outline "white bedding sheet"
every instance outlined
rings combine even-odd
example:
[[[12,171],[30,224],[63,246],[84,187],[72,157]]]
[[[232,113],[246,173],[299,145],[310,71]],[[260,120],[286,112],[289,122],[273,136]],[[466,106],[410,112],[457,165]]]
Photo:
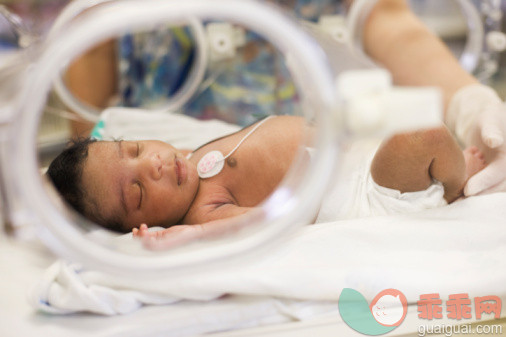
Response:
[[[407,215],[383,216],[304,226],[282,245],[253,260],[229,268],[202,271],[193,277],[177,278],[139,282],[92,270],[73,271],[68,264],[61,263],[57,269],[49,272],[54,281],[38,289],[37,296],[54,308],[97,311],[106,314],[124,312],[120,301],[110,301],[110,296],[116,296],[128,303],[137,303],[130,308],[135,311],[137,304],[152,303],[150,299],[146,301],[139,293],[157,297],[159,301],[214,299],[226,294],[270,296],[301,300],[337,301],[342,288],[354,288],[370,300],[382,289],[393,288],[400,289],[411,303],[416,302],[421,294],[438,293],[443,297],[456,293],[468,293],[469,297],[506,294],[506,233],[504,229],[506,216],[506,193],[502,193],[465,199],[445,207]],[[86,295],[94,299],[103,295],[107,311],[86,299]],[[73,282],[67,282],[65,275],[73,272]],[[109,292],[104,295],[104,287]],[[86,292],[79,291],[83,286]]]
[[[201,275],[193,280],[186,280],[185,290],[168,282],[159,285],[158,289],[171,296],[176,289],[191,298],[194,289],[202,295],[206,290],[238,294],[218,298],[210,301],[184,300],[172,305],[143,307],[127,315],[107,317],[85,314],[55,316],[36,313],[27,303],[28,290],[54,259],[40,244],[2,241],[0,245],[0,336],[33,335],[34,331],[43,336],[88,336],[90,332],[97,336],[124,336],[127,330],[134,337],[162,332],[167,336],[189,336],[197,334],[267,325],[324,316],[331,317],[334,324],[341,322],[336,309],[336,300],[343,287],[351,287],[363,293],[369,300],[381,290],[392,287],[401,290],[412,303],[422,294],[436,292],[444,299],[450,294],[468,292],[470,298],[480,295],[496,295],[506,299],[506,232],[504,228],[506,193],[468,199],[441,209],[422,212],[410,218],[380,217],[374,219],[308,226],[304,228],[284,246],[252,265],[210,275]],[[110,276],[91,271],[95,284],[112,282]],[[416,319],[416,306],[410,308],[412,326],[421,322]],[[294,297],[300,300],[276,298],[274,294]],[[397,330],[408,332],[406,322]],[[343,333],[350,330],[343,325]],[[302,300],[310,297],[317,300]]]
[[[28,290],[41,277],[44,271],[55,259],[37,242],[28,243],[0,241],[0,336],[42,335],[58,337],[63,336],[124,336],[128,330],[132,336],[141,336],[163,332],[164,336],[186,336],[303,320],[311,322],[313,318],[328,317],[332,323],[334,332],[338,324],[343,333],[352,332],[342,322],[336,310],[336,299],[343,286],[355,288],[369,299],[381,290],[392,287],[401,290],[412,303],[423,293],[438,292],[443,300],[449,294],[467,292],[471,298],[480,295],[497,295],[506,300],[506,232],[504,228],[506,194],[497,194],[464,200],[443,209],[427,211],[409,218],[382,217],[366,221],[308,226],[292,238],[288,244],[252,266],[220,273],[226,284],[218,286],[219,278],[207,279],[205,275],[199,275],[200,280],[206,280],[205,284],[197,285],[197,280],[189,281],[187,291],[198,286],[201,292],[208,287],[214,291],[230,287],[226,292],[249,293],[258,295],[229,295],[209,301],[183,300],[174,305],[145,306],[129,314],[107,317],[80,313],[54,316],[34,311],[27,302]],[[411,324],[405,322],[395,332],[415,331],[414,324],[421,324],[414,306],[409,309]],[[280,294],[302,298],[325,298],[325,302],[317,300],[297,300],[259,295],[263,293]],[[174,285],[168,282],[166,290],[174,289]],[[331,261],[333,267],[324,265]]]

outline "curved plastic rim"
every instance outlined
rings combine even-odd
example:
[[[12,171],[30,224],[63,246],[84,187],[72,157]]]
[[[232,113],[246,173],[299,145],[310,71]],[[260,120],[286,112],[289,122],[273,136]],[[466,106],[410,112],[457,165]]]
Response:
[[[202,82],[207,68],[208,60],[208,44],[203,25],[201,22],[193,18],[189,20],[191,31],[196,43],[195,53],[196,57],[188,77],[182,87],[174,94],[170,97],[166,103],[159,107],[146,111],[176,111],[182,108],[193,96],[197,91],[201,82]],[[77,99],[69,90],[64,82],[63,75],[56,78],[54,84],[55,90],[65,105],[85,119],[93,122],[97,122],[102,111]],[[115,1],[113,0],[97,0],[93,1],[85,0],[70,3],[63,11],[57,19],[48,34],[49,38],[55,38],[74,18],[85,10],[98,5]]]
[[[334,89],[333,77],[324,54],[317,44],[299,28],[297,24],[269,6],[246,0],[189,0],[182,2],[159,0],[145,0],[137,3],[131,1],[106,4],[78,20],[62,35],[48,43],[21,94],[19,113],[10,130],[17,140],[10,149],[9,157],[12,161],[12,169],[19,178],[14,183],[27,209],[31,210],[47,233],[45,238],[59,254],[82,263],[90,267],[128,275],[159,276],[161,272],[169,272],[172,276],[178,271],[196,271],[195,267],[209,264],[252,251],[256,248],[269,244],[282,237],[284,233],[310,221],[310,217],[317,209],[334,168],[336,159],[335,131],[341,127],[336,109],[338,101]],[[59,72],[64,61],[76,56],[99,40],[120,34],[128,28],[137,27],[163,21],[177,22],[187,20],[190,16],[200,20],[219,19],[238,23],[266,37],[288,57],[294,60],[298,67],[291,70],[298,87],[309,87],[300,82],[310,83],[313,91],[309,93],[301,93],[303,100],[313,107],[318,129],[314,145],[318,150],[303,177],[289,174],[282,185],[263,203],[260,211],[252,214],[251,219],[257,223],[257,231],[219,245],[210,245],[197,251],[191,249],[147,256],[128,255],[108,248],[83,236],[81,232],[49,199],[38,171],[36,145],[36,136],[45,101],[53,79]]]
[[[471,73],[476,70],[479,62],[483,47],[483,37],[484,33],[483,26],[479,13],[474,5],[468,0],[453,0],[459,4],[467,20],[468,36],[465,47],[459,60],[464,69]],[[352,5],[349,13],[347,17],[347,25],[350,38],[349,42],[352,50],[356,56],[364,60],[365,62],[370,63],[371,59],[367,56],[363,50],[362,39],[363,34],[362,29],[370,12],[378,0],[355,0]]]

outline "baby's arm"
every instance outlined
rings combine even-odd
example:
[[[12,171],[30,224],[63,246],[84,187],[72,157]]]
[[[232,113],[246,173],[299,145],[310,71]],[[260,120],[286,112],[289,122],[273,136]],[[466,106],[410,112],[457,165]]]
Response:
[[[462,151],[446,127],[441,127],[436,129],[425,130],[395,135],[383,143],[378,150],[371,165],[371,173],[374,180],[379,185],[405,192],[421,191],[427,189],[435,178],[443,184],[445,192],[444,197],[450,204],[462,195],[464,186],[467,180],[466,165]]]
[[[225,204],[213,205],[209,205],[207,210],[205,205],[203,208],[203,213],[202,217],[199,222],[200,223],[213,221],[223,219],[239,216],[244,214],[253,209],[252,207],[245,207],[239,206],[233,203],[223,203]]]
[[[155,250],[162,250],[176,247],[203,239],[210,239],[233,233],[243,228],[246,223],[242,222],[234,221],[234,218],[243,214],[252,209],[251,208],[238,206],[231,204],[226,204],[222,209],[216,208],[217,213],[213,214],[218,218],[201,224],[182,225],[178,225],[162,230],[149,232],[148,227],[144,224],[138,228],[133,228],[133,235],[142,238],[146,247]]]

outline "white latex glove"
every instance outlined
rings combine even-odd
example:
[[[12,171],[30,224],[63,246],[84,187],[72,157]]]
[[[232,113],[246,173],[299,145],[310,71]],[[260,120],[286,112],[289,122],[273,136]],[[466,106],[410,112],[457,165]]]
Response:
[[[448,126],[454,133],[461,144],[466,147],[474,144],[483,152],[488,163],[487,167],[469,179],[463,192],[467,196],[502,191],[506,191],[506,145],[504,141],[506,134],[506,107],[494,90],[481,84],[475,84],[462,88],[453,96],[448,109],[446,121]]]

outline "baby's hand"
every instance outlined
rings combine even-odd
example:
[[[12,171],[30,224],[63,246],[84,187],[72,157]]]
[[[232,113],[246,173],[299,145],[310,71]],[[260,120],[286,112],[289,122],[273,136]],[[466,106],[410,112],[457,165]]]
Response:
[[[142,224],[138,229],[133,227],[132,232],[132,233],[134,237],[143,238],[153,238],[162,237],[166,235],[166,231],[167,229],[162,230],[150,231],[149,232],[148,227],[146,224]]]
[[[196,242],[201,240],[216,239],[225,235],[235,233],[248,224],[245,220],[241,222],[233,221],[233,218],[224,218],[200,224],[182,225],[176,225],[162,230],[149,232],[147,226],[144,224],[137,229],[133,229],[133,235],[142,239],[142,242],[145,247],[152,250],[164,250],[178,247],[182,245]],[[243,213],[246,208],[242,208]]]
[[[179,225],[156,231],[149,231],[146,224],[142,224],[139,228],[133,228],[132,231],[133,236],[142,239],[143,245],[147,248],[153,250],[162,250],[176,247],[186,243],[199,240],[202,236],[203,233],[201,225]]]
[[[200,240],[206,232],[202,230],[202,225],[177,225],[158,231],[148,233],[150,234],[142,236],[143,243],[145,247],[151,250],[164,250],[169,249]]]
[[[140,237],[138,238],[146,237],[149,233],[148,228],[146,224],[143,224],[138,227],[140,228],[134,228],[132,229],[132,233],[133,237]]]

